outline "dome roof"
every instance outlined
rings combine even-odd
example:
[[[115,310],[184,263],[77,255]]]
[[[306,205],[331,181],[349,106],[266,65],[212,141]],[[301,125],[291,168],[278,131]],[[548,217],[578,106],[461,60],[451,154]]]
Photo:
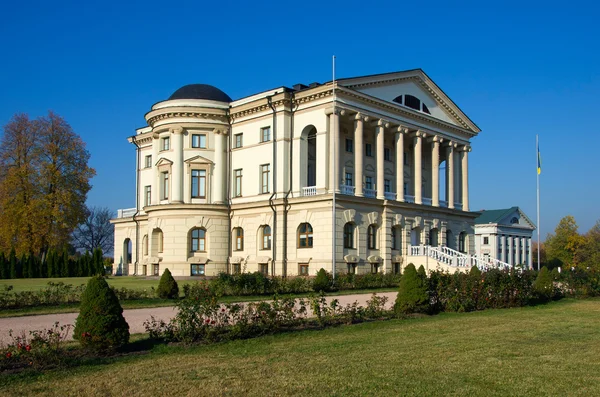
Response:
[[[182,99],[203,99],[224,102],[230,103],[233,100],[225,93],[219,89],[211,85],[203,84],[190,84],[182,87],[175,91],[169,98],[169,100]]]

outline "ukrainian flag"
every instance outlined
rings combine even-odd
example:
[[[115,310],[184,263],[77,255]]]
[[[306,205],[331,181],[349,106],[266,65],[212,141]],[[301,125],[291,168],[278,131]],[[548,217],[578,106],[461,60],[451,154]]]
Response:
[[[539,141],[537,144],[537,173],[538,175],[541,174],[541,156],[539,148]]]

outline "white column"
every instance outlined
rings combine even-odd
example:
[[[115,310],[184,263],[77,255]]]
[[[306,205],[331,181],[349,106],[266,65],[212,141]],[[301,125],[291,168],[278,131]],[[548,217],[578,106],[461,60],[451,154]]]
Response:
[[[173,159],[171,181],[171,193],[172,197],[171,202],[176,203],[183,203],[183,129],[180,127],[172,129],[173,155]]]
[[[432,202],[432,206],[439,207],[439,154],[439,149],[440,143],[444,141],[440,137],[436,136],[433,138],[432,149]]]
[[[471,149],[469,146],[465,146],[462,152],[462,162],[461,166],[462,172],[462,199],[463,211],[469,211],[468,184],[468,153]]]
[[[514,249],[513,236],[508,236],[508,257],[506,262],[510,264],[510,265],[514,265],[513,257],[514,257],[513,253]]]
[[[340,133],[339,113],[337,111],[329,115],[330,129],[329,128],[330,136],[329,146],[330,154],[330,169],[329,192],[332,193],[340,193],[340,177],[339,179],[340,171],[340,147],[339,143]]]
[[[153,176],[151,188],[151,204],[155,205],[159,204],[160,200],[159,189],[160,191],[160,173],[155,166],[159,158],[159,154],[161,141],[158,134],[153,134],[153,143],[152,166],[152,170]]]
[[[426,135],[422,132],[417,130],[414,140],[414,153],[415,159],[414,164],[415,170],[414,174],[415,176],[414,180],[415,202],[417,204],[422,204],[422,140]]]
[[[377,124],[376,131],[376,168],[377,176],[376,197],[379,199],[385,199],[384,186],[385,173],[384,168],[384,136],[385,128],[390,125],[383,120],[379,120]]]
[[[355,180],[354,182],[355,186],[355,195],[360,197],[364,197],[363,188],[363,178],[364,144],[363,140],[364,132],[364,120],[362,115],[359,112],[355,117],[354,144],[354,158]]]
[[[225,162],[224,143],[225,135],[224,131],[215,129],[213,135],[215,142],[215,163],[213,183],[214,194],[213,195],[213,203],[217,204],[221,204],[225,203],[224,195],[225,171]]]
[[[532,247],[532,239],[530,238],[527,239],[528,252],[527,257],[527,261],[528,267],[530,270],[533,269],[533,264],[532,260],[533,256]]]
[[[395,155],[396,163],[396,200],[404,203],[404,134],[408,131],[403,127],[399,127],[395,135],[395,147],[396,151]]]
[[[507,253],[507,249],[506,251],[507,245],[507,240],[506,235],[502,235],[501,240],[502,240],[501,244],[502,244],[501,248],[502,248],[501,256],[500,260],[504,262],[508,263],[506,255]]]
[[[516,237],[515,257],[515,265],[518,265],[522,263],[521,254],[522,254],[521,249],[521,237]]]
[[[455,200],[455,184],[454,186],[455,178],[454,155],[454,149],[457,145],[453,142],[449,142],[451,143],[447,149],[447,175],[446,182],[448,186],[447,202],[448,208],[453,209]]]

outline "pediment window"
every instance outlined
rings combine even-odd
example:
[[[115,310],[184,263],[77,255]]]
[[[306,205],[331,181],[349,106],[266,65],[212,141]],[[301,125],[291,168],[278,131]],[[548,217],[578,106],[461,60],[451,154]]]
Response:
[[[412,95],[407,94],[403,94],[395,98],[393,101],[399,104],[413,109],[424,113],[431,114],[427,106],[418,98]]]

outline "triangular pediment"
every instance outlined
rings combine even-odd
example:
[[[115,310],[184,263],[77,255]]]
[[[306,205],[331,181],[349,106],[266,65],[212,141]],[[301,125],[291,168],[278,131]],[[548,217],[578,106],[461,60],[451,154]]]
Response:
[[[211,160],[201,156],[197,155],[198,156],[195,156],[185,160],[185,163],[190,164],[215,164]]]
[[[160,166],[169,165],[169,166],[173,164],[173,162],[168,159],[162,157],[156,162],[155,166],[160,167]]]
[[[503,225],[517,226],[535,229],[535,225],[525,214],[519,207],[513,207],[513,210],[503,215],[498,224]]]
[[[420,69],[352,78],[338,80],[339,85],[355,91],[371,98],[375,98],[392,104],[408,114],[412,114],[424,119],[433,118],[475,134],[481,131],[442,90]],[[406,103],[398,103],[398,97],[408,95],[418,98],[420,102],[426,106],[418,110],[406,105]]]

